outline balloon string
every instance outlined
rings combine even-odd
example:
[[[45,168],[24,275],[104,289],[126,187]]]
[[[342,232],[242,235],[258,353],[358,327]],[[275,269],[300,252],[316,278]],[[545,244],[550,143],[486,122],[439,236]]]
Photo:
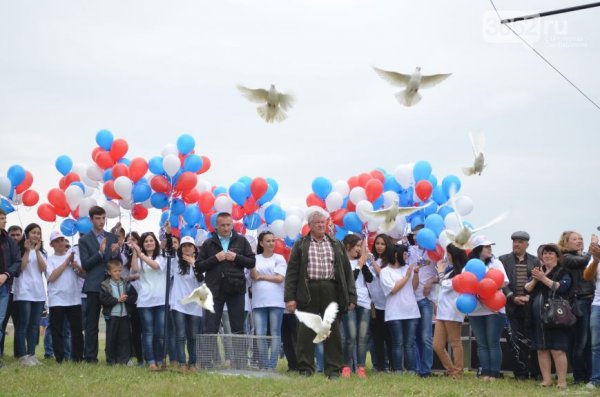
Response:
[[[17,204],[16,211],[19,222],[20,225],[23,230],[23,225],[19,210],[20,205],[19,207]]]

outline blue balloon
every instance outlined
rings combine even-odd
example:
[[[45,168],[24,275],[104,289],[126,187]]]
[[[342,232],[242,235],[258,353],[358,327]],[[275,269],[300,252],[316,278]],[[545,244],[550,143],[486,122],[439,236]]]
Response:
[[[461,182],[459,178],[457,176],[453,175],[447,175],[442,181],[442,186],[444,193],[447,197],[450,197],[450,194],[452,190],[455,194],[458,193],[461,187]]]
[[[390,191],[399,192],[402,188],[401,186],[392,175],[389,174],[385,174],[384,189],[384,191]]]
[[[174,228],[178,228],[180,223],[179,219],[179,215],[175,214],[171,212],[169,219],[170,225]]]
[[[441,206],[440,208],[439,206],[437,213],[445,219],[448,214],[454,212],[454,210],[449,206]]]
[[[91,221],[89,217],[85,216],[84,217],[80,217],[76,222],[76,228],[78,232],[82,235],[88,233],[92,230],[93,226]]]
[[[113,179],[112,170],[112,168],[107,168],[103,173],[103,182],[105,182],[109,181]]]
[[[343,200],[342,206],[341,208],[343,209],[347,209],[349,198],[349,196],[346,196]]]
[[[436,188],[438,181],[434,174],[432,174],[426,179],[431,183],[432,187],[432,188]]]
[[[119,163],[124,164],[129,167],[131,164],[131,160],[130,160],[126,158],[122,158],[117,161],[117,163]]]
[[[20,165],[13,165],[8,169],[7,174],[7,176],[11,182],[13,187],[17,187],[18,185],[22,183],[26,176],[26,172],[24,168]]]
[[[342,241],[349,232],[345,229],[339,226],[336,226],[336,230],[335,237],[336,239]]]
[[[170,215],[169,211],[164,211],[163,213],[162,211],[161,217],[159,223],[160,226],[163,226],[168,218],[169,220]]]
[[[249,189],[252,182],[252,178],[251,178],[248,176],[243,176],[238,179],[238,182],[240,182],[247,186],[248,186]]]
[[[323,200],[328,196],[332,189],[332,185],[330,181],[326,178],[319,176],[313,180],[312,184],[312,188],[313,192]]]
[[[64,176],[68,174],[71,170],[73,166],[73,162],[71,158],[65,155],[61,155],[56,159],[55,164],[56,169]]]
[[[196,205],[192,205],[188,205],[183,214],[183,217],[185,221],[188,225],[194,225],[199,223],[201,219],[202,215],[200,208]]]
[[[152,189],[151,188],[148,184],[138,182],[133,185],[132,194],[133,201],[138,203],[143,202],[147,200],[151,197],[152,193]]]
[[[227,193],[227,191],[226,187],[222,186],[218,186],[213,190],[213,194],[216,198],[219,194],[226,193]]]
[[[284,220],[285,218],[285,214],[281,207],[277,204],[270,204],[266,209],[264,213],[264,218],[266,223],[269,224],[273,223],[276,220]]]
[[[473,258],[468,261],[464,269],[464,271],[470,272],[474,274],[477,278],[479,281],[483,279],[485,275],[487,270],[485,265],[484,262],[479,259],[475,258]]]
[[[84,184],[78,181],[74,181],[68,186],[78,186],[85,194],[85,188]]]
[[[276,192],[270,184],[269,183],[267,190],[267,192],[256,202],[260,205],[262,205],[272,200],[274,197],[276,193]]]
[[[211,216],[211,218],[210,223],[212,227],[216,229],[217,225],[217,221],[218,213],[216,213]]]
[[[151,203],[154,208],[161,209],[167,207],[169,203],[169,197],[165,194],[156,192],[151,195],[150,200]]]
[[[271,187],[273,191],[273,195],[275,195],[278,191],[278,183],[272,178],[267,178],[264,180],[266,180],[269,186],[270,187]]]
[[[160,175],[164,174],[164,170],[163,165],[162,166],[163,161],[162,157],[158,156],[156,156],[151,158],[148,162],[149,171],[156,175]]]
[[[361,233],[362,231],[363,223],[355,212],[347,212],[349,213],[345,214],[343,220],[344,228],[354,233]]]
[[[426,227],[417,232],[416,240],[419,245],[424,248],[430,250],[435,250],[437,241],[437,236],[434,231]]]
[[[173,199],[171,204],[170,209],[173,215],[177,215],[178,216],[184,213],[186,206],[184,201],[176,198],[177,199]]]
[[[447,202],[449,198],[444,192],[442,186],[436,186],[433,190],[431,197],[438,205],[441,205]]]
[[[410,220],[411,229],[415,229],[416,227],[420,225],[424,225],[424,215],[419,212],[415,213],[413,213],[409,220]]]
[[[0,201],[0,209],[1,209],[7,214],[9,214],[15,211],[15,210],[12,204],[7,200],[3,198],[1,198]]]
[[[413,175],[415,182],[419,182],[421,180],[427,180],[431,174],[432,170],[432,166],[431,165],[428,161],[422,160],[417,162],[416,162],[413,169]]]
[[[177,147],[179,152],[183,154],[187,154],[193,150],[195,146],[195,141],[193,137],[191,135],[187,134],[182,134],[177,140]]]
[[[425,220],[425,227],[432,230],[435,234],[437,238],[440,234],[444,228],[444,219],[438,214],[432,213],[434,214],[429,215]]]
[[[232,200],[239,205],[243,206],[247,199],[248,198],[247,193],[247,186],[240,182],[234,182],[229,188],[229,195]]]
[[[379,196],[372,204],[374,210],[378,210],[382,208],[384,203],[384,199],[383,194]]]
[[[291,239],[288,237],[287,236],[284,240],[285,243],[288,248],[291,248],[296,240],[297,240],[300,235],[299,235],[294,238],[295,239]]]
[[[96,137],[96,143],[102,148],[107,151],[111,149],[113,142],[114,138],[112,133],[110,131],[106,130],[101,130],[97,132]]]
[[[249,230],[255,230],[259,227],[261,223],[261,219],[259,214],[255,213],[251,213],[253,214],[246,215],[244,218],[244,223],[245,227]]]
[[[192,236],[192,234],[195,229],[195,228],[193,225],[187,224],[181,228],[180,229],[180,237],[191,236]]]
[[[457,310],[464,314],[468,314],[475,310],[477,304],[477,300],[474,294],[460,294],[456,301],[456,306]]]
[[[203,161],[201,157],[197,155],[193,154],[195,155],[190,155],[185,158],[183,166],[183,170],[186,171],[196,173],[201,169],[203,165]]]
[[[414,188],[410,187],[406,189],[401,189],[399,192],[399,197],[400,203],[398,204],[402,207],[409,207],[413,206],[414,203],[413,198],[413,194]]]
[[[77,232],[76,222],[74,219],[69,218],[65,219],[64,219],[60,226],[61,233],[68,237],[75,235]]]
[[[424,216],[426,217],[430,215],[431,214],[436,213],[437,209],[438,209],[438,205],[434,202],[432,200],[428,200],[425,204],[432,203],[426,207],[425,206],[422,210]]]

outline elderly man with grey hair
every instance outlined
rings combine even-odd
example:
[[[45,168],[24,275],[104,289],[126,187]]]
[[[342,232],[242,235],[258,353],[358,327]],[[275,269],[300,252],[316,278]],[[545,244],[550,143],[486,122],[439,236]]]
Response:
[[[285,281],[284,299],[289,312],[293,313],[296,309],[322,316],[329,303],[336,301],[339,306],[339,312],[331,328],[331,333],[324,343],[324,372],[330,379],[339,377],[343,366],[343,354],[339,323],[340,316],[348,310],[353,310],[357,302],[355,285],[350,263],[342,243],[326,234],[327,220],[328,214],[323,211],[310,209],[307,217],[310,233],[296,242],[291,250]],[[315,332],[300,322],[298,330],[297,351],[298,369],[303,376],[310,376],[315,372],[313,340],[315,336]]]

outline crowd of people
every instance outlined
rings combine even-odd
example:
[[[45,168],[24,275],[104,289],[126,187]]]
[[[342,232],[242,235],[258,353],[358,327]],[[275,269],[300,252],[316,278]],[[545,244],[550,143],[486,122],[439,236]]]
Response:
[[[94,228],[73,244],[59,230],[50,233],[47,252],[39,224],[6,227],[6,214],[0,210],[0,354],[4,355],[4,343],[9,317],[14,325],[14,355],[20,366],[41,365],[35,353],[39,338],[40,321],[46,306],[49,313],[49,330],[44,349],[58,361],[97,363],[100,314],[106,321],[105,355],[107,364],[140,365],[157,372],[170,364],[185,372],[214,365],[214,348],[197,355],[196,338],[198,334],[215,335],[222,332],[238,335],[250,333],[262,338],[254,347],[260,359],[255,363],[260,369],[275,370],[280,356],[286,356],[288,369],[308,377],[321,370],[330,378],[357,376],[365,378],[369,351],[373,371],[409,372],[424,377],[431,376],[435,352],[448,377],[461,378],[464,373],[462,329],[468,323],[477,345],[478,378],[490,382],[502,376],[501,336],[505,335],[511,354],[512,370],[515,380],[537,379],[541,386],[553,386],[552,362],[556,373],[556,387],[567,388],[567,370],[571,365],[574,383],[600,388],[600,247],[594,234],[586,251],[581,233],[566,230],[555,243],[542,244],[534,254],[528,252],[530,237],[524,230],[512,233],[512,252],[496,257],[492,250],[494,243],[481,234],[473,237],[468,251],[449,243],[441,260],[431,260],[427,251],[416,243],[419,226],[397,241],[382,233],[373,239],[371,250],[363,235],[349,234],[341,242],[331,236],[327,214],[317,210],[307,214],[309,232],[294,244],[288,260],[275,252],[276,238],[269,230],[259,234],[253,247],[250,240],[234,231],[231,214],[218,214],[215,232],[198,246],[192,237],[174,237],[167,221],[158,237],[152,232],[126,232],[120,224],[106,232],[106,212],[96,205],[88,212]],[[496,269],[503,274],[506,306],[495,312],[480,302],[467,316],[456,308],[457,293],[452,283],[472,257],[483,261],[487,270]],[[295,318],[295,310],[322,315],[331,302],[337,302],[339,311],[324,343],[314,344],[315,330]],[[572,326],[552,327],[545,318],[548,301],[557,297],[565,298],[576,320]],[[214,312],[205,310],[193,302],[184,304],[181,300],[205,283],[214,299]],[[248,364],[246,354],[234,354],[232,365],[239,369]],[[234,338],[230,347],[235,351],[249,348]]]

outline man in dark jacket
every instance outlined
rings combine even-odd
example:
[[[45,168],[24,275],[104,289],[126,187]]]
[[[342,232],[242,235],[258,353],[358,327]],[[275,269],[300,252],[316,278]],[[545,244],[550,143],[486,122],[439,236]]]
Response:
[[[227,304],[230,325],[233,334],[244,334],[244,317],[245,295],[247,291],[244,269],[250,269],[255,267],[255,255],[248,241],[233,230],[233,219],[229,213],[221,213],[217,216],[216,225],[216,231],[211,238],[205,241],[200,248],[195,266],[196,275],[199,280],[204,272],[204,281],[212,293],[214,301],[214,313],[205,311],[205,334],[217,334],[219,329],[224,305]],[[234,354],[234,363],[239,369],[244,364],[242,358],[245,345],[235,338],[233,342]],[[203,366],[210,366],[210,357],[204,357]]]
[[[355,285],[350,263],[342,243],[326,235],[326,214],[320,211],[313,211],[308,216],[308,222],[310,233],[295,243],[291,252],[285,279],[284,301],[289,312],[293,313],[296,309],[323,316],[325,310],[330,303],[336,301],[339,306],[339,312],[331,328],[331,334],[324,342],[324,371],[329,379],[339,377],[343,365],[343,354],[339,324],[339,319],[348,309],[352,310],[357,302]],[[300,322],[298,329],[297,353],[298,369],[302,375],[309,376],[315,372],[314,357],[315,346],[313,342],[315,332]]]
[[[528,325],[530,316],[528,310],[528,295],[523,286],[530,280],[532,268],[540,266],[539,259],[526,251],[529,246],[530,235],[524,231],[518,231],[511,234],[512,246],[512,252],[498,257],[503,264],[510,283],[502,289],[507,298],[506,313],[510,324],[509,341],[513,358],[513,372],[516,379],[540,378],[540,372],[537,357],[537,352],[530,350],[529,345],[531,338],[531,330]]]
[[[5,229],[7,220],[6,213],[0,208],[0,325],[4,322],[9,301],[9,296],[10,290],[8,281],[18,275],[21,261],[21,258],[17,244],[9,236]],[[0,327],[0,340],[4,333]],[[0,366],[2,366],[1,361]]]

